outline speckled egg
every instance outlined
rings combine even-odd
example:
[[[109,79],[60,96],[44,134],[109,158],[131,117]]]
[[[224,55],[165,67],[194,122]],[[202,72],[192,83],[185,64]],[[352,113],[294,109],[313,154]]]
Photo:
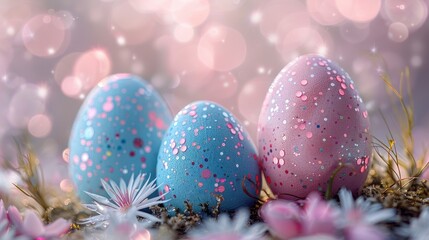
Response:
[[[315,191],[326,192],[330,177],[334,175],[333,193],[337,192],[341,187],[346,187],[356,194],[362,186],[367,176],[370,163],[371,151],[371,137],[369,131],[369,122],[367,110],[350,76],[341,68],[329,59],[316,55],[305,55],[298,58],[281,70],[270,87],[263,105],[258,124],[258,144],[260,160],[268,184],[274,193],[280,197],[293,200],[306,197],[310,192]]]
[[[83,202],[89,202],[90,200],[85,191],[101,195],[107,196],[101,185],[100,179],[112,180],[118,183],[122,177],[127,183],[132,173],[146,173],[154,178],[156,174],[156,165],[157,157],[162,138],[172,119],[169,109],[164,101],[156,91],[147,83],[138,77],[127,74],[118,74],[109,77],[98,84],[87,97],[80,109],[74,123],[69,142],[70,151],[69,168],[71,177],[75,184],[79,196]]]
[[[243,206],[250,206],[256,202],[249,195],[258,196],[260,189],[261,181],[260,170],[257,159],[257,151],[249,136],[238,121],[229,111],[214,103],[205,101],[193,103],[187,106],[178,113],[164,137],[158,158],[157,173],[157,180],[162,193],[168,192],[166,197],[172,199],[166,204],[180,210],[184,210],[184,201],[187,200],[192,204],[194,211],[201,212],[200,204],[207,203],[213,208],[216,204],[216,196],[224,197],[221,206],[222,211],[234,210]],[[242,183],[245,176],[244,184],[248,194],[243,190]]]

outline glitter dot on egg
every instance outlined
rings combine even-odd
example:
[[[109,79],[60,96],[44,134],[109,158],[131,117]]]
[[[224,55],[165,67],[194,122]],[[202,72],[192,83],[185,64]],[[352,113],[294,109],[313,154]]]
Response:
[[[306,101],[308,97],[306,96],[308,95],[302,95],[301,98],[302,101]]]
[[[93,137],[94,133],[94,129],[92,127],[88,127],[87,129],[86,127],[84,134],[86,139],[91,139]]]
[[[179,143],[180,141],[180,144],[183,144],[187,141],[185,140],[187,139],[184,138],[180,139]]]
[[[179,151],[177,148],[174,148],[172,152],[174,155],[177,155]]]
[[[336,80],[341,83],[343,81],[339,75],[338,77],[337,75]]]
[[[183,152],[185,152],[187,150],[187,146],[184,145],[179,149]]]
[[[283,166],[284,164],[285,163],[283,158],[280,158],[279,161],[279,165]]]
[[[189,114],[190,116],[195,117],[196,116],[196,112],[194,111],[190,111]]]
[[[306,86],[308,83],[308,81],[306,80],[302,80],[301,83],[302,86]]]
[[[300,98],[303,94],[301,91],[297,91],[296,93],[296,97]]]
[[[339,91],[338,91],[341,96],[344,96],[345,94],[345,93],[343,89],[339,89]]]
[[[312,132],[307,132],[306,135],[307,138],[312,138],[313,135]]]
[[[205,179],[206,179],[210,178],[211,174],[210,170],[208,169],[206,169],[202,171],[201,176]]]
[[[273,163],[276,164],[278,164],[278,158],[274,157],[273,159]]]
[[[281,157],[284,157],[285,155],[285,151],[284,150],[280,150],[280,152],[279,153]]]
[[[348,86],[344,83],[341,83],[341,87],[344,89],[348,88],[346,87]]]
[[[89,155],[87,153],[83,153],[81,157],[82,161],[85,162],[89,159]]]
[[[369,112],[365,111],[362,113],[364,118],[367,118],[368,117],[368,113]]]
[[[107,102],[103,104],[103,109],[105,112],[109,112],[113,110],[114,106],[112,102],[110,101]]]

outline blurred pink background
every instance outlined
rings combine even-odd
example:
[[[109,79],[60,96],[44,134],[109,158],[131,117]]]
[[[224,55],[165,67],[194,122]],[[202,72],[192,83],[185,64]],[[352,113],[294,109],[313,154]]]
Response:
[[[67,165],[62,159],[62,152],[67,146],[68,139],[75,116],[86,95],[96,83],[109,74],[124,72],[136,74],[148,81],[164,96],[174,114],[190,102],[204,99],[216,101],[232,111],[244,124],[251,135],[255,137],[259,111],[269,85],[283,66],[301,54],[318,53],[336,61],[351,75],[368,107],[373,128],[373,134],[383,138],[386,134],[386,128],[380,117],[379,109],[391,118],[391,104],[379,74],[388,71],[393,77],[394,82],[398,83],[401,70],[410,66],[415,110],[417,151],[428,145],[429,113],[427,106],[429,99],[428,63],[429,53],[427,43],[429,39],[428,2],[424,0],[215,0],[95,0],[80,1],[64,0],[0,0],[0,155],[7,157],[14,153],[13,137],[28,131],[45,170],[49,175],[48,179],[65,190],[70,189],[70,183],[66,179]]]

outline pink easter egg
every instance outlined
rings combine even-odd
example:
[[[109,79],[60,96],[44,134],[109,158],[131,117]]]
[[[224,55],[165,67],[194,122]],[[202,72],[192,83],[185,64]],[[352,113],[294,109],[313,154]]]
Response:
[[[340,188],[345,187],[357,194],[362,186],[367,176],[370,164],[371,154],[371,136],[369,130],[369,124],[368,114],[364,104],[356,89],[356,87],[347,72],[330,60],[318,55],[305,55],[299,57],[281,70],[270,87],[263,105],[258,124],[258,145],[261,165],[265,174],[267,182],[273,192],[281,198],[290,199],[304,198],[311,192],[315,191],[326,192],[330,177],[334,176],[332,192],[336,193]]]

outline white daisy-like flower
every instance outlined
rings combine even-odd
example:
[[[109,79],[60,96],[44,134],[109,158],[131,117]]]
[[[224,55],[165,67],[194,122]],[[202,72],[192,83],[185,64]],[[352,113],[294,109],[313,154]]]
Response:
[[[393,221],[395,216],[395,209],[384,209],[382,205],[378,203],[374,203],[361,197],[357,198],[355,202],[351,192],[345,189],[341,189],[339,193],[339,197],[343,214],[350,214],[357,211],[361,214],[359,220],[365,223],[370,224],[374,224],[386,221]],[[352,218],[347,220],[353,220]]]
[[[401,235],[407,237],[412,240],[425,240],[428,238],[429,234],[429,230],[428,226],[429,220],[429,207],[425,207],[427,208],[424,208],[419,217],[417,218],[412,219],[410,225],[401,228],[399,233]]]
[[[221,214],[216,221],[216,219],[207,219],[200,227],[196,229],[191,231],[188,236],[190,240],[232,240],[230,239],[239,240],[254,240],[267,239],[264,235],[267,229],[264,223],[257,223],[250,226],[248,225],[249,217],[249,213],[247,209],[240,209],[235,215],[234,219],[232,221],[227,214]]]
[[[137,217],[141,217],[149,221],[157,222],[161,220],[156,217],[148,213],[141,211],[155,205],[167,202],[169,200],[161,200],[167,193],[161,195],[153,198],[149,198],[150,195],[155,192],[158,188],[155,183],[156,179],[150,181],[149,177],[145,183],[143,180],[145,175],[139,174],[135,179],[133,173],[127,186],[123,179],[120,180],[119,186],[111,180],[109,184],[101,178],[102,185],[106,192],[109,196],[110,200],[103,196],[87,192],[86,193],[94,200],[92,204],[85,204],[85,207],[94,212],[98,213],[98,215],[87,218],[81,221],[82,224],[93,224],[97,227],[104,226],[105,228],[110,220],[115,218],[126,219],[133,222],[137,222]]]
[[[388,235],[384,229],[374,224],[389,221],[395,221],[395,209],[384,209],[381,204],[372,202],[361,197],[360,197],[355,201],[350,191],[344,189],[340,189],[339,196],[341,207],[341,216],[338,220],[337,224],[339,228],[344,230],[345,237],[348,239],[387,239]]]

